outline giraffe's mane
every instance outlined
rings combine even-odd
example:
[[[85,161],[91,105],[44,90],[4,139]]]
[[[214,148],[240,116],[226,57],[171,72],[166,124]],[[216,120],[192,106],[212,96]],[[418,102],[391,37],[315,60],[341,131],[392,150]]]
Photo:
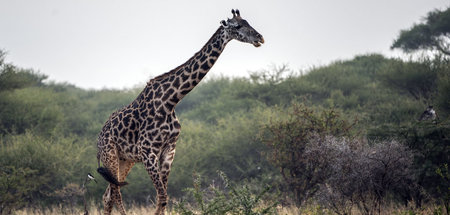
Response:
[[[147,85],[150,85],[157,81],[163,80],[172,74],[176,72],[181,68],[183,67],[188,63],[200,52],[212,41],[215,36],[221,32],[223,28],[223,26],[220,26],[213,35],[203,47],[184,63],[173,69],[168,72],[162,74],[153,78],[149,81],[148,80]]]

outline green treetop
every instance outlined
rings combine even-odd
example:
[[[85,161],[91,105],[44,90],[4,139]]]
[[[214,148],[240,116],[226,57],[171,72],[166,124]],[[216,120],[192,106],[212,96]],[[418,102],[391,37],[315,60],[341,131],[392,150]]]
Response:
[[[406,52],[410,52],[420,50],[437,50],[446,55],[450,55],[450,7],[443,11],[437,10],[429,12],[427,17],[425,17],[425,22],[420,24],[413,25],[410,29],[406,30],[401,30],[400,34],[394,42],[391,47],[392,49],[397,48],[401,49]]]

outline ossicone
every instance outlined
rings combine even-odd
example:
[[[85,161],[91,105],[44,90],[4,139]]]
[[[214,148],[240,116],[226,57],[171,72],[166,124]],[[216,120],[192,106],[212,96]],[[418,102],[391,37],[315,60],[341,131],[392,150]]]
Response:
[[[232,11],[231,11],[233,15],[233,18],[237,16],[240,17],[240,13],[238,9],[234,10],[233,8]]]

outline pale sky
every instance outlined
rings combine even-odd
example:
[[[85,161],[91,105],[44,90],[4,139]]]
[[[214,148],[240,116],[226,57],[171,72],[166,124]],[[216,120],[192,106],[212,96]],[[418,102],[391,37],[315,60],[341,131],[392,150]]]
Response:
[[[181,0],[156,1],[148,0],[0,0],[0,48],[7,52],[6,61],[23,68],[31,68],[49,76],[49,79],[58,82],[67,82],[83,88],[99,89],[104,88],[129,88],[147,82],[150,78],[166,72],[183,63],[202,47],[217,29],[221,20],[231,17],[231,8],[239,8],[242,17],[264,36],[265,44],[258,48],[235,41],[231,41],[207,77],[224,75],[235,77],[248,75],[248,71],[255,71],[268,68],[272,64],[278,65],[288,64],[292,70],[306,69],[316,66],[322,66],[337,60],[351,59],[356,55],[371,53],[380,53],[386,56],[402,56],[401,52],[388,49],[401,29],[406,29],[419,22],[433,9],[446,9],[450,4],[448,0],[272,0],[226,0],[222,1],[204,0],[185,1]]]

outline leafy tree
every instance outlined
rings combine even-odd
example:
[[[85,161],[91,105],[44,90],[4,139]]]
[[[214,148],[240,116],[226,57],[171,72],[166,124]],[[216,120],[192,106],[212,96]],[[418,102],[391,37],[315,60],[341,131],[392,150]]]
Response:
[[[445,164],[440,167],[436,169],[436,173],[440,176],[443,182],[443,183],[438,186],[437,189],[438,192],[441,196],[442,194],[442,202],[446,210],[447,214],[449,214],[450,210],[450,175],[447,162]]]
[[[255,138],[258,133],[258,128],[273,114],[268,110],[255,108],[248,112],[237,112],[230,116],[221,118],[216,124],[212,125],[203,121],[197,121],[185,119],[181,121],[183,131],[177,145],[177,153],[169,182],[169,191],[173,195],[181,196],[180,187],[188,187],[192,180],[190,176],[194,171],[199,173],[208,180],[212,180],[217,179],[216,171],[220,170],[226,173],[230,180],[235,181],[260,179],[273,172],[273,168],[261,153],[266,150],[266,146],[262,144]]]
[[[42,134],[48,135],[53,132],[54,128],[63,121],[61,107],[60,109],[57,104],[55,104],[59,95],[46,89],[34,87],[13,90],[12,92],[0,91],[0,134],[11,133],[21,134],[30,129],[34,129]]]
[[[438,200],[445,198],[446,193],[438,191],[438,188],[447,186],[448,182],[446,178],[442,178],[439,174],[436,174],[436,170],[449,163],[450,163],[450,123],[448,118],[435,125],[432,121],[427,121],[405,126],[394,132],[394,134],[399,135],[396,137],[403,139],[408,146],[416,153],[414,159],[414,167],[417,171],[416,173],[417,183],[425,188],[431,196]],[[420,206],[425,197],[419,193],[415,193],[416,204]]]
[[[417,24],[407,30],[402,30],[400,34],[391,47],[392,49],[397,48],[401,49],[406,52],[410,52],[420,50],[437,50],[446,55],[450,57],[450,7],[442,11],[436,10],[429,12],[425,19],[425,23]]]
[[[26,198],[36,187],[33,179],[37,172],[37,170],[33,170],[27,167],[21,167],[17,168],[13,166],[3,166],[3,164],[0,168],[0,214],[12,214],[13,210],[19,209],[25,206],[28,199]]]
[[[443,119],[445,117],[444,112],[446,116],[450,115],[450,59],[440,59],[439,67],[439,71],[437,79],[437,92],[436,97],[435,99],[436,103],[441,111],[439,114]]]
[[[201,106],[208,105],[208,103],[212,102],[224,94],[224,90],[228,88],[231,84],[230,78],[224,77],[219,77],[215,78],[208,79],[206,82],[202,82],[190,93],[176,106],[176,111],[181,114],[189,110],[196,109],[200,108]]]
[[[30,69],[21,69],[11,64],[5,63],[5,59],[6,53],[0,49],[0,92],[2,91],[28,87],[33,86],[43,86],[43,82],[48,76],[37,73]]]
[[[438,62],[435,62],[431,59],[425,58],[419,61],[414,61],[406,62],[399,60],[393,60],[386,64],[385,65],[383,71],[379,73],[379,77],[384,84],[388,86],[396,89],[402,93],[405,93],[411,96],[417,100],[423,100],[428,101],[436,92],[437,78],[440,70]]]
[[[46,206],[63,199],[58,199],[54,192],[61,189],[68,183],[77,183],[79,179],[87,173],[89,163],[95,164],[95,158],[94,151],[88,149],[93,146],[86,145],[86,142],[72,138],[68,139],[62,138],[47,140],[35,134],[29,133],[25,134],[5,137],[0,139],[0,199],[6,201],[4,207],[15,208],[24,206],[18,203],[22,201],[26,202],[28,206]],[[7,200],[11,198],[17,199],[18,202]],[[84,157],[88,153],[93,156]]]

